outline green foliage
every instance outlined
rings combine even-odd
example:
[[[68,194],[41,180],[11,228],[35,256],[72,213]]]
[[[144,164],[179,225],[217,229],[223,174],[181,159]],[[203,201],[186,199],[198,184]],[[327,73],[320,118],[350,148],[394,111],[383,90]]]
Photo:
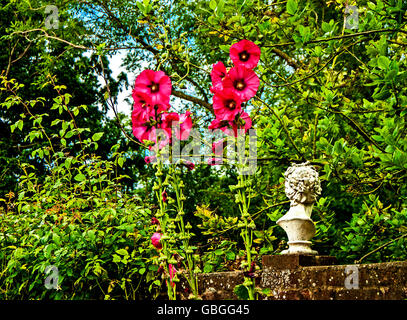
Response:
[[[320,253],[335,255],[340,263],[406,260],[407,156],[407,138],[406,3],[402,1],[348,2],[359,7],[358,29],[346,29],[344,23],[345,1],[245,1],[215,0],[179,1],[141,0],[135,2],[116,1],[57,1],[62,27],[56,30],[44,29],[43,1],[12,1],[0,8],[0,69],[3,76],[0,95],[0,189],[1,248],[0,296],[6,298],[139,298],[154,296],[161,283],[153,262],[158,256],[148,241],[153,230],[148,227],[149,217],[157,212],[154,169],[144,163],[145,150],[131,141],[131,120],[120,113],[115,120],[106,119],[107,108],[115,105],[118,93],[125,88],[130,93],[127,78],[132,79],[145,67],[166,72],[172,78],[174,106],[192,111],[196,119],[195,128],[205,128],[212,119],[210,83],[210,66],[218,61],[227,61],[230,46],[241,39],[251,40],[261,48],[261,59],[257,68],[261,84],[258,93],[246,107],[257,130],[257,173],[251,179],[252,197],[248,214],[253,227],[253,244],[259,266],[262,254],[277,254],[286,247],[286,235],[275,223],[288,209],[283,173],[292,162],[310,161],[319,171],[323,191],[312,212],[317,229],[312,247]],[[185,184],[184,220],[191,225],[191,246],[201,257],[200,271],[208,272],[241,269],[244,245],[239,232],[239,208],[230,186],[237,186],[237,172],[233,166],[211,167],[198,164],[192,172],[181,170],[180,176]],[[58,265],[62,291],[48,291],[43,286],[45,267],[51,264]],[[128,74],[121,74],[115,82],[108,67],[108,56],[120,50],[125,53],[124,64]],[[240,297],[244,297],[246,286],[237,288]],[[108,83],[99,84],[97,76],[102,76]],[[168,188],[169,197],[174,198],[174,190]]]
[[[153,263],[157,253],[150,243],[150,223],[151,211],[141,199],[125,193],[121,181],[125,176],[116,174],[118,167],[123,165],[123,152],[118,152],[119,144],[110,149],[112,160],[102,160],[100,156],[90,153],[98,147],[97,141],[102,137],[102,133],[94,133],[91,139],[80,139],[89,128],[78,128],[74,118],[70,121],[58,119],[53,121],[53,126],[60,126],[61,130],[49,137],[41,123],[44,115],[35,114],[34,106],[44,100],[40,98],[27,102],[18,95],[17,89],[22,87],[13,80],[9,81],[2,78],[3,91],[9,90],[14,93],[0,106],[9,108],[16,104],[23,105],[30,117],[22,114],[29,131],[27,138],[44,142],[41,147],[32,152],[31,156],[42,161],[49,170],[45,177],[41,177],[39,171],[34,165],[18,160],[19,170],[24,173],[19,176],[19,189],[15,194],[10,192],[5,199],[0,199],[5,206],[0,212],[1,233],[0,238],[2,245],[0,252],[1,273],[0,278],[0,295],[1,299],[30,298],[71,299],[114,299],[118,298],[135,299],[154,296],[162,283],[157,274],[157,267]],[[59,276],[57,289],[47,289],[44,285],[46,266],[57,266]],[[66,149],[55,151],[52,141],[55,135],[69,145],[81,144],[82,148],[81,154],[73,155]],[[15,130],[21,130],[21,119],[16,122]],[[67,104],[63,104],[62,112],[69,112]],[[77,107],[78,112],[84,112],[85,107]],[[56,103],[60,102],[62,96],[57,96]]]

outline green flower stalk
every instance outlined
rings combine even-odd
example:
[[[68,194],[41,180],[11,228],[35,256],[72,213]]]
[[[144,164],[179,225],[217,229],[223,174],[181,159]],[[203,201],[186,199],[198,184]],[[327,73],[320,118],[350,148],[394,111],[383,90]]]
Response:
[[[198,297],[198,284],[196,274],[195,261],[193,257],[193,248],[190,244],[190,239],[194,234],[190,231],[192,227],[189,222],[186,225],[183,218],[185,214],[184,209],[184,201],[186,198],[183,192],[184,184],[178,173],[176,169],[170,168],[171,184],[175,192],[176,200],[174,204],[177,214],[175,221],[178,223],[179,237],[182,243],[182,247],[185,257],[183,263],[187,270],[185,277],[189,285],[192,292],[192,297],[190,298],[197,299]],[[173,174],[171,177],[171,173]]]
[[[238,172],[238,184],[233,188],[236,190],[235,201],[238,205],[241,216],[241,220],[239,224],[241,228],[240,234],[244,243],[246,254],[246,260],[242,265],[246,270],[243,285],[247,288],[248,292],[249,300],[255,300],[255,283],[253,279],[254,262],[252,255],[257,253],[252,247],[253,243],[253,231],[256,227],[254,222],[251,218],[249,213],[251,194],[251,180],[244,173],[244,169],[248,161],[241,156],[241,152],[245,153],[245,149],[239,151],[238,147],[237,158],[238,161],[237,166]]]
[[[173,280],[173,276],[174,272],[173,267],[169,262],[170,257],[172,256],[172,252],[170,244],[170,238],[168,234],[169,229],[171,229],[171,222],[168,215],[167,210],[167,205],[166,200],[163,195],[164,195],[164,189],[162,175],[163,177],[163,164],[160,155],[160,149],[157,152],[157,162],[155,165],[157,168],[155,175],[157,179],[156,183],[153,188],[155,192],[159,205],[159,209],[155,216],[159,223],[159,230],[161,234],[160,242],[161,244],[160,256],[159,258],[160,264],[164,269],[166,277],[167,292],[169,300],[176,300],[176,286]]]

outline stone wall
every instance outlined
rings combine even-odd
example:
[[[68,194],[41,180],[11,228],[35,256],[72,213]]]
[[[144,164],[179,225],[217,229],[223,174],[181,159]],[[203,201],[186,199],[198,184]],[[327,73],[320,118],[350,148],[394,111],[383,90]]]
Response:
[[[262,299],[273,300],[277,299],[282,300],[376,300],[396,300],[407,299],[407,261],[369,264],[347,265],[335,265],[334,257],[320,256],[286,255],[268,256],[263,258],[263,271],[256,273],[256,283],[258,287],[269,290],[269,295],[260,297]],[[224,272],[205,274],[201,274],[198,279],[200,291],[203,299],[212,300],[239,299],[233,292],[235,286],[243,282],[243,272]]]

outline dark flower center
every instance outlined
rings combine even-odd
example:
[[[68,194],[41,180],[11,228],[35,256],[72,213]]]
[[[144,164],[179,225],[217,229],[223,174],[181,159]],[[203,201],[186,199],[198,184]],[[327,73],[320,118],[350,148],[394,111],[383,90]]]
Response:
[[[225,76],[226,76],[224,72],[221,72],[219,75],[222,80]]]
[[[248,61],[250,57],[250,55],[247,51],[243,51],[239,53],[239,59],[244,62]]]
[[[234,87],[238,90],[240,91],[244,90],[246,86],[245,82],[241,79],[240,80],[236,80],[234,84]]]
[[[229,108],[230,110],[234,110],[236,107],[236,101],[232,100],[227,100],[225,103],[225,107]]]
[[[154,83],[154,82],[149,86],[150,88],[152,93],[155,93],[159,91],[159,85],[158,83]]]

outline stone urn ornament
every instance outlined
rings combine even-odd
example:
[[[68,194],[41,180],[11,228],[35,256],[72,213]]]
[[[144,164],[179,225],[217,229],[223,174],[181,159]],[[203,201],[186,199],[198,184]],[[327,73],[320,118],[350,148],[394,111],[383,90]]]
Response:
[[[285,179],[285,194],[290,200],[290,208],[288,212],[275,223],[283,228],[287,234],[289,249],[282,251],[282,254],[300,254],[315,255],[318,253],[311,249],[311,240],[315,234],[315,226],[311,216],[312,209],[318,195],[321,195],[321,187],[318,173],[312,165],[307,162],[299,164],[292,164],[287,170],[284,175]]]

